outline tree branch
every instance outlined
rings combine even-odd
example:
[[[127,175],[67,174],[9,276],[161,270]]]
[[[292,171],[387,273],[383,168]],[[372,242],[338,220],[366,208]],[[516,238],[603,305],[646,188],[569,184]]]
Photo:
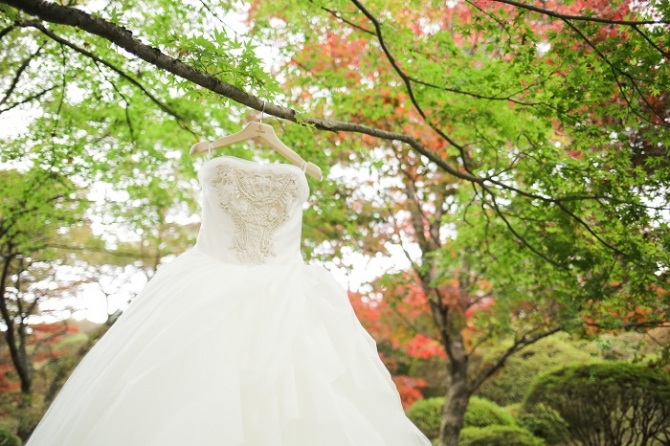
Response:
[[[519,241],[538,256],[559,269],[566,269],[566,266],[552,259],[538,250],[516,231],[510,222],[500,208],[496,200],[496,196],[492,193],[490,189],[483,185],[482,186],[491,197],[491,204],[494,211],[503,221],[508,229],[515,237]]]
[[[506,23],[503,22],[493,14],[489,13],[482,8],[476,5],[473,1],[469,0],[465,0],[469,5],[476,9],[481,13],[496,22],[507,34],[510,40],[512,36]]]
[[[666,59],[670,59],[670,53],[664,50],[659,46],[645,33],[637,26],[632,26],[633,29],[640,35],[654,48],[666,58]]]
[[[478,374],[471,384],[471,389],[473,392],[479,388],[485,381],[504,365],[504,364],[509,357],[518,351],[542,339],[560,331],[560,326],[555,326],[533,336],[527,336],[535,330],[531,330],[519,339],[515,340],[514,344],[502,353],[494,363]]]
[[[670,327],[670,319],[663,319],[661,320],[652,321],[632,322],[626,323],[619,326],[613,327],[606,326],[606,325],[593,322],[584,322],[584,325],[595,328],[599,329],[612,328],[620,329],[628,331],[638,329],[649,328],[666,327]]]
[[[45,27],[37,21],[32,20],[30,21],[20,21],[18,26],[25,27],[31,27],[37,29],[55,41],[60,43],[77,52],[89,58],[95,62],[104,65],[135,86],[141,91],[164,112],[174,117],[178,122],[182,126],[193,133],[186,125],[186,119],[181,116],[161,101],[150,92],[140,83],[122,70],[111,63],[80,47],[64,39]]]
[[[318,129],[336,132],[350,132],[364,134],[385,140],[402,142],[407,144],[417,153],[425,157],[445,172],[457,178],[470,182],[475,186],[479,184],[493,199],[493,209],[503,220],[515,237],[541,257],[556,266],[562,266],[528,244],[513,228],[496,202],[494,192],[486,185],[487,181],[509,191],[513,191],[527,198],[537,198],[547,202],[557,203],[562,200],[589,199],[586,197],[546,197],[520,190],[501,181],[473,174],[466,165],[465,147],[452,139],[429,121],[418,103],[412,88],[413,79],[405,74],[387,47],[382,34],[380,22],[357,0],[351,0],[374,25],[377,38],[390,63],[406,85],[411,101],[428,125],[444,139],[460,151],[464,166],[455,166],[423,145],[419,140],[405,134],[393,132],[355,123],[301,116],[293,109],[269,103],[213,76],[165,54],[160,49],[147,45],[134,36],[131,31],[75,8],[40,0],[0,0],[0,4],[7,4],[49,22],[72,26],[110,41],[148,63],[238,103],[273,116],[294,122],[311,125]],[[96,56],[62,39],[60,43],[96,60]],[[126,77],[121,70],[97,58],[101,62],[141,88],[132,78]],[[31,23],[30,26],[50,32],[39,23]],[[646,22],[633,22],[639,24]],[[517,2],[505,2],[511,4]]]
[[[670,127],[670,124],[667,123],[665,117],[658,112],[649,101],[640,89],[635,79],[629,74],[623,71],[612,63],[606,55],[578,28],[568,20],[563,21],[585,42],[591,47],[594,51],[610,68],[614,76],[614,80],[623,98],[628,105],[628,109],[641,119],[654,126],[655,123],[635,109],[631,101],[626,95],[624,85],[619,81],[617,73],[627,78],[631,83],[641,99],[649,108],[654,115],[660,120],[661,124]]]
[[[28,66],[33,59],[38,56],[45,44],[39,46],[37,50],[23,61],[16,72],[4,96],[0,101],[0,105],[5,104],[15,89],[19,81],[21,76]]]
[[[377,18],[373,16],[359,0],[351,0],[362,13],[373,23],[378,41],[383,51],[393,68],[404,83],[411,102],[424,121],[442,138],[458,150],[463,164],[463,168],[472,176],[476,176],[467,168],[467,159],[465,153],[465,147],[458,143],[430,121],[415,97],[411,79],[403,71],[390,51],[385,42],[381,28],[381,25]]]
[[[130,53],[155,66],[236,102],[266,114],[290,121],[311,125],[318,129],[335,132],[341,131],[365,134],[382,139],[403,142],[453,176],[479,184],[483,179],[461,171],[430,151],[417,140],[407,135],[383,130],[360,124],[315,118],[298,117],[298,112],[292,109],[267,102],[213,76],[198,70],[180,60],[167,55],[157,48],[145,44],[133,36],[131,31],[77,9],[40,0],[0,0],[0,2],[14,7],[49,22],[72,26],[109,40]]]
[[[6,107],[7,108],[0,109],[0,114],[1,114],[21,105],[32,101],[41,97],[45,94],[55,89],[57,86],[53,86],[32,95],[26,97],[20,101],[12,104]]]
[[[576,15],[563,14],[556,11],[550,10],[527,4],[522,3],[512,0],[492,0],[492,1],[509,5],[539,13],[548,16],[564,20],[570,20],[592,22],[608,24],[615,24],[631,26],[639,25],[660,24],[670,24],[670,21],[662,20],[649,20],[637,21],[623,20],[607,19],[599,17],[582,16]]]
[[[14,29],[17,27],[15,25],[11,25],[1,30],[0,31],[0,40],[6,36],[8,34]]]
[[[341,14],[336,11],[330,9],[323,6],[318,6],[318,8],[328,13],[334,17],[338,20],[340,20],[345,23],[358,30],[368,34],[374,35],[376,33],[366,28],[356,24],[351,21],[344,18]],[[313,4],[314,4],[314,0],[308,0]]]

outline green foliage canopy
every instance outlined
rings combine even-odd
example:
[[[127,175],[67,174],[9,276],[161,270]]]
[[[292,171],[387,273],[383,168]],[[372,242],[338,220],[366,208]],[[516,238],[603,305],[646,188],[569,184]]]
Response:
[[[670,376],[660,368],[624,362],[606,362],[608,363],[577,364],[560,368],[542,375],[536,379],[523,404],[523,411],[532,414],[537,406],[545,406],[554,410],[567,424],[570,438],[586,446],[628,444],[642,445],[665,444],[670,438]]]

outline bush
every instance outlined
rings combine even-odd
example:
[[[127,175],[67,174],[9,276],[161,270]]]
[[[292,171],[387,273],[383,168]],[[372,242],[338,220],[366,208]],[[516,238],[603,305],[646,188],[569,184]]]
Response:
[[[523,404],[519,403],[515,403],[504,407],[504,409],[516,419],[517,416]]]
[[[22,442],[19,437],[16,436],[8,430],[4,428],[0,427],[0,446],[22,446]]]
[[[464,428],[461,432],[459,439],[459,446],[542,446],[545,444],[543,440],[535,437],[528,431],[518,426],[508,426],[494,425],[482,428],[474,427]]]
[[[606,446],[625,444],[650,444],[642,439],[655,439],[662,444],[667,444],[667,436],[670,431],[670,376],[661,370],[644,365],[624,362],[606,362],[568,366],[543,374],[536,379],[523,404],[522,413],[535,414],[543,410],[541,406],[553,409],[567,424],[569,439],[584,444],[595,444]]]
[[[584,362],[591,359],[591,355],[571,344],[567,335],[560,334],[540,340],[507,359],[506,363],[500,371],[485,382],[477,392],[478,396],[485,398],[501,406],[506,406],[521,402],[528,391],[534,377],[541,373],[566,364]],[[502,344],[486,353],[483,358],[483,364],[489,363],[499,356],[509,345]]]
[[[501,425],[510,426],[515,424],[514,418],[503,408],[488,400],[478,397],[471,397],[464,419],[463,427],[483,427],[495,425]]]
[[[428,438],[433,439],[438,437],[439,433],[443,406],[445,399],[442,397],[436,397],[434,398],[422,399],[418,400],[408,409],[406,413],[408,417]]]
[[[514,425],[514,418],[504,409],[498,406],[494,403],[478,397],[472,397],[465,412],[463,427],[484,427],[494,425]],[[428,438],[433,439],[439,436],[440,426],[445,397],[436,397],[427,399],[417,400],[407,411],[407,415],[410,419]]]
[[[566,422],[557,411],[543,404],[539,404],[533,407],[533,412],[529,413],[524,411],[519,411],[516,419],[519,426],[525,428],[535,436],[544,439],[550,445],[556,444],[565,441],[569,436],[568,426]]]

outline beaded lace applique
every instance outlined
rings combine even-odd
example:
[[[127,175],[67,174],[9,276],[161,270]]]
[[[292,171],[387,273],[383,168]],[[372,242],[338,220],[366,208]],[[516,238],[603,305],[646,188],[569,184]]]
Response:
[[[298,176],[294,173],[265,173],[237,168],[227,164],[218,165],[215,177],[211,181],[217,193],[220,207],[232,217],[236,228],[236,232],[231,249],[238,251],[238,258],[241,263],[254,265],[266,262],[267,257],[276,255],[273,251],[273,237],[277,228],[289,219],[290,206],[298,199]]]

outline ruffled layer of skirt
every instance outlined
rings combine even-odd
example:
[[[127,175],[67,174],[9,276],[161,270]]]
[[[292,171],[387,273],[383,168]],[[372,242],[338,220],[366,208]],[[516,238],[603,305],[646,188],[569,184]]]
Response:
[[[297,262],[291,264],[250,266],[225,264],[193,249],[162,268],[76,368],[31,437],[27,446],[426,446],[431,444],[404,415],[396,388],[378,356],[375,343],[358,321],[343,289],[324,268]]]

